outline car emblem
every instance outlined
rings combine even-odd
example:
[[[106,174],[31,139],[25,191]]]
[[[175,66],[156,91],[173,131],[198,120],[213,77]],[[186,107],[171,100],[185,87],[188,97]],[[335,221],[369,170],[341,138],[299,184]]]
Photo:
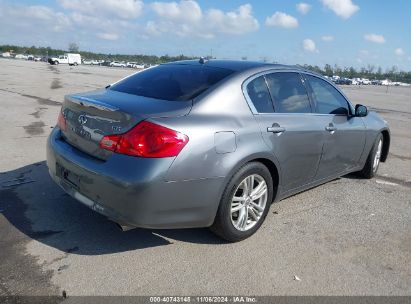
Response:
[[[82,125],[86,124],[87,120],[87,117],[84,115],[80,115],[78,118],[78,122]]]

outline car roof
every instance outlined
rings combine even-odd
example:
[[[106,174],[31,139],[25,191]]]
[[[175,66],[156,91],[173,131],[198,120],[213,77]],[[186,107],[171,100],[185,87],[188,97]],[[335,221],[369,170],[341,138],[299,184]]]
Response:
[[[213,60],[215,59],[208,60],[204,60],[202,64],[201,60],[202,62],[201,58],[200,60],[189,60],[177,61],[164,64],[169,65],[203,65],[217,68],[221,68],[228,69],[233,71],[240,72],[255,68],[260,68],[264,67],[272,69],[293,69],[304,70],[299,67],[295,66],[276,64],[272,64],[268,63],[251,61],[229,60]]]

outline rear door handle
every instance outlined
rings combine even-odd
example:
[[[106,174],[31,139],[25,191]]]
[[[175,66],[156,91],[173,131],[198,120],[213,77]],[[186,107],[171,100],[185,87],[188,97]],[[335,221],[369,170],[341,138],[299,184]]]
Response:
[[[329,125],[325,127],[325,131],[326,130],[330,132],[335,132],[337,129],[334,125],[330,123]]]
[[[271,127],[267,127],[267,132],[277,133],[281,133],[285,132],[285,128],[283,127],[281,127],[277,125],[278,126],[274,125]]]

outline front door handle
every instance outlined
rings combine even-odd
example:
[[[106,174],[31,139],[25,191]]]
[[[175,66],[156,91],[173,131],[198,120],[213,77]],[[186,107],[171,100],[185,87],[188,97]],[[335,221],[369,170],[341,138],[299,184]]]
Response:
[[[285,132],[285,128],[284,127],[280,127],[280,125],[276,123],[274,123],[271,127],[267,127],[267,132],[278,133],[276,134]]]

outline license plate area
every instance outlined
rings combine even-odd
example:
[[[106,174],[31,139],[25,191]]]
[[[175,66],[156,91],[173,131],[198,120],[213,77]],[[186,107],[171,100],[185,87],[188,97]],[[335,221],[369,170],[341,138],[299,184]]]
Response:
[[[75,174],[58,163],[56,163],[56,175],[64,182],[68,184],[72,187],[77,190],[79,189],[80,181],[80,177],[76,174]]]

